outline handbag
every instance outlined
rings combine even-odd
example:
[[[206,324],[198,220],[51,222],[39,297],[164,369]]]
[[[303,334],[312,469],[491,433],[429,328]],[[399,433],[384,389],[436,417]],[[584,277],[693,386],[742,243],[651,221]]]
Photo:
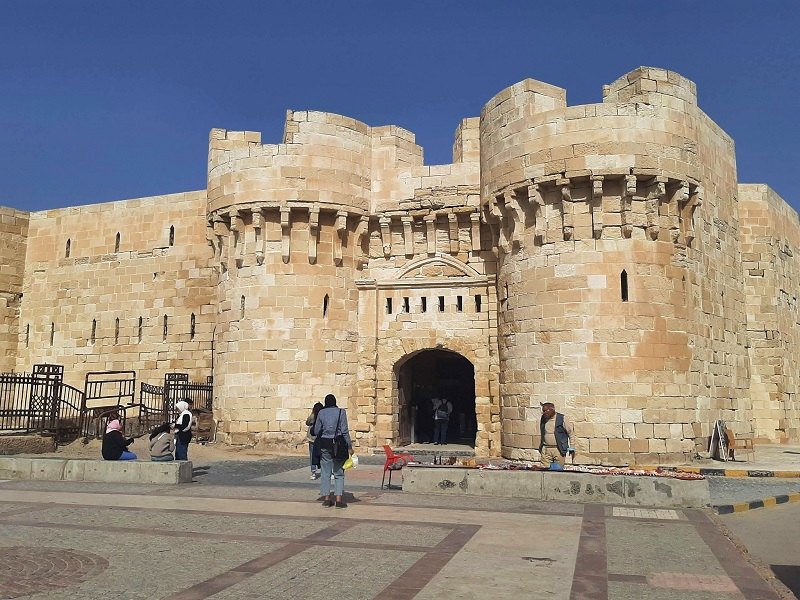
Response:
[[[339,431],[342,413],[343,411],[340,409],[333,441],[332,458],[339,460],[346,460],[349,456],[349,447],[345,438]]]

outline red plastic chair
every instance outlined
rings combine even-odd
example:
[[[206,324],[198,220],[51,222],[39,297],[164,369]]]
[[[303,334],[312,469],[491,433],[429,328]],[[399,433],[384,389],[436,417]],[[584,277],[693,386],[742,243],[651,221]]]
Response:
[[[415,459],[412,455],[404,453],[395,454],[390,445],[384,445],[383,448],[386,455],[386,461],[384,465],[383,475],[381,489],[384,489],[384,481],[386,477],[386,472],[389,471],[389,479],[387,488],[391,488],[391,482],[392,472],[396,470],[401,470],[403,466],[404,466]]]

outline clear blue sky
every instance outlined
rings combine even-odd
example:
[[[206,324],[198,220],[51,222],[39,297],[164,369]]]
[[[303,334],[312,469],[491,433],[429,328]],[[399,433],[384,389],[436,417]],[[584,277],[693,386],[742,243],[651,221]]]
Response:
[[[0,204],[30,211],[205,188],[208,131],[213,127],[262,131],[264,142],[279,143],[286,109],[313,109],[345,114],[373,125],[397,124],[415,132],[428,164],[450,163],[453,132],[461,118],[478,115],[483,104],[501,89],[529,76],[567,89],[568,104],[601,102],[601,86],[642,64],[672,69],[697,82],[700,106],[736,140],[740,182],[767,182],[795,207],[800,207],[796,181],[800,132],[800,1],[591,1],[533,2],[472,1],[370,2],[343,1],[309,2],[142,0],[0,0]]]

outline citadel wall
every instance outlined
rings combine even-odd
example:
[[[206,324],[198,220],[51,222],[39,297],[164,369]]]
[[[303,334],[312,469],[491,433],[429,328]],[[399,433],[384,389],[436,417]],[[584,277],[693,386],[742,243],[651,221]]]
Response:
[[[0,374],[13,371],[16,365],[17,347],[19,336],[26,336],[29,332],[20,332],[19,315],[23,297],[23,285],[26,249],[30,214],[26,212],[0,207]]]
[[[494,223],[500,254],[498,277],[500,361],[504,455],[532,457],[530,449],[538,446],[539,402],[551,401],[576,421],[578,452],[596,461],[682,460],[705,442],[711,422],[720,417],[746,430],[753,418],[747,394],[749,378],[744,332],[743,283],[739,263],[735,162],[732,141],[697,108],[694,84],[672,72],[641,67],[607,87],[603,104],[567,107],[564,90],[529,79],[501,92],[485,106],[481,116],[481,184],[487,222]]]
[[[748,347],[752,373],[750,393],[753,404],[753,424],[756,437],[762,441],[783,442],[800,439],[800,400],[798,396],[798,361],[797,350],[800,346],[800,317],[797,303],[800,290],[800,216],[766,185],[739,184],[739,195],[742,257],[746,289]]]
[[[211,252],[205,237],[205,192],[200,191],[31,213],[25,266],[24,301],[20,316],[21,329],[16,365],[17,371],[29,371],[35,363],[47,362],[65,365],[65,382],[82,389],[85,372],[108,370],[136,370],[138,380],[159,385],[167,371],[183,371],[201,379],[211,374],[211,343],[215,317],[212,272],[206,265]],[[29,326],[30,336],[23,335]]]

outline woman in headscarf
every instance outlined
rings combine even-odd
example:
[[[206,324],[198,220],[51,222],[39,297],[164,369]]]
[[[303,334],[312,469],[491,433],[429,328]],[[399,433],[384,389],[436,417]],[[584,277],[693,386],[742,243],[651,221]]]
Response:
[[[192,414],[186,401],[179,401],[174,405],[179,412],[179,415],[173,425],[173,429],[176,437],[175,448],[175,460],[188,460],[188,445],[192,437],[191,424],[192,426]]]
[[[151,461],[164,462],[174,460],[173,452],[175,451],[175,439],[171,432],[171,427],[169,423],[163,423],[154,429],[150,435],[150,449]]]
[[[315,443],[316,437],[313,433],[313,429],[318,413],[323,407],[322,403],[318,402],[313,405],[312,411],[306,421],[307,428],[307,434],[306,438],[309,448],[309,456],[312,481],[320,477],[320,461],[319,446]]]
[[[105,460],[136,460],[137,456],[126,448],[134,441],[134,437],[126,439],[122,434],[120,421],[116,418],[108,422],[106,430],[102,440],[102,455]]]
[[[320,460],[321,466],[320,495],[324,497],[323,506],[328,507],[346,508],[348,504],[342,499],[344,488],[344,471],[343,466],[346,458],[335,458],[334,453],[334,439],[339,435],[343,436],[343,440],[347,447],[347,453],[352,456],[352,442],[349,432],[346,411],[337,407],[334,394],[328,394],[325,398],[324,407],[317,415],[316,421],[311,431],[314,435],[319,436]],[[331,494],[331,473],[333,473],[335,489],[335,502]]]

